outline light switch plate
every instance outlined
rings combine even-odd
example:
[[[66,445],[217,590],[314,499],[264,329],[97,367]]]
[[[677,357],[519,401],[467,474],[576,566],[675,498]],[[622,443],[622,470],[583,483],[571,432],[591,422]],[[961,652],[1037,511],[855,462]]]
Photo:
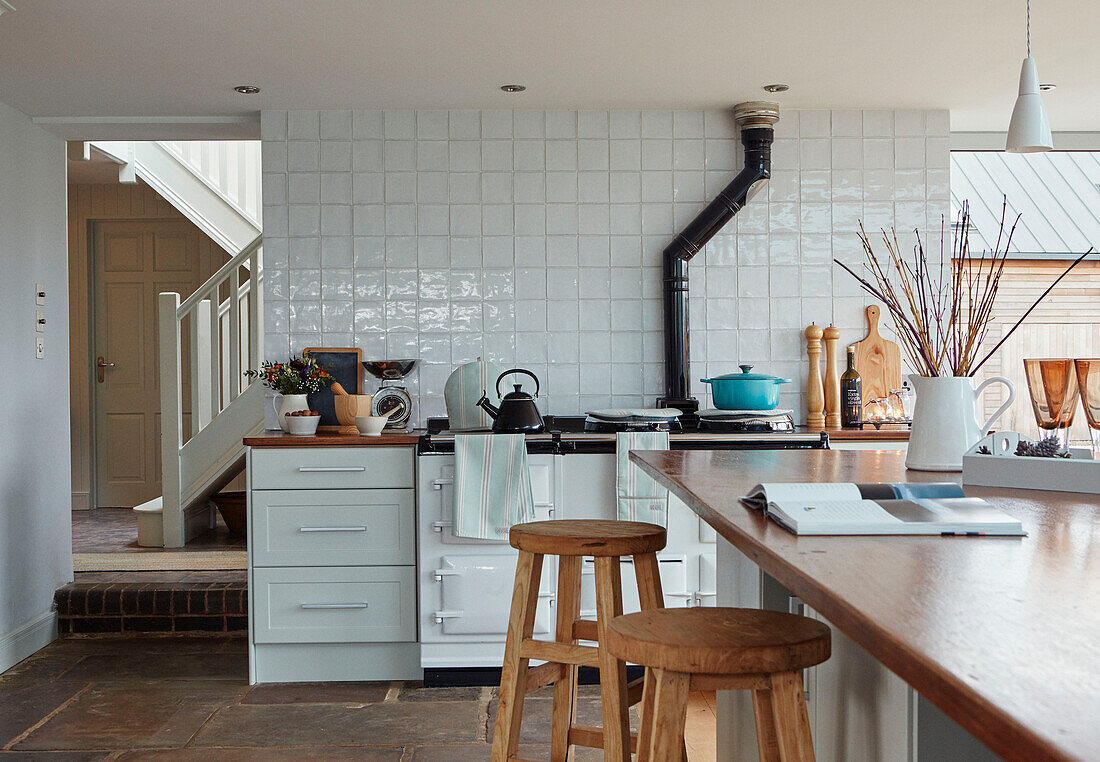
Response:
[[[45,286],[39,283],[35,283],[35,297],[36,305],[43,306],[45,305],[45,299],[46,295]]]
[[[35,326],[36,332],[44,332],[45,328],[45,318],[43,310],[35,310]]]
[[[36,337],[35,351],[35,355],[36,359],[44,359],[44,337]]]

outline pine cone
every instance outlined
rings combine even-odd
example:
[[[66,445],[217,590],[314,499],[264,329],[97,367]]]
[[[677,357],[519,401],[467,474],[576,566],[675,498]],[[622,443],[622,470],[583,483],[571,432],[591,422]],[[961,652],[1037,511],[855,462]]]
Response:
[[[1042,457],[1051,458],[1055,457],[1064,458],[1070,458],[1069,453],[1062,449],[1056,435],[1050,435],[1039,440],[1039,442],[1032,444],[1022,440],[1018,444],[1016,451],[1016,455],[1028,457]]]

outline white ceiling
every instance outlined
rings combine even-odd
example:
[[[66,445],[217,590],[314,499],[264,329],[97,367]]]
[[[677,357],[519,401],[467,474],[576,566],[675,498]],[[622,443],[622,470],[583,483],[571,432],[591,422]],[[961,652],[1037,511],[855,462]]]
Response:
[[[786,108],[950,108],[953,130],[1004,130],[1013,104],[1024,46],[1024,0],[528,0],[191,0],[184,2],[137,0],[12,0],[18,10],[0,15],[0,99],[34,117],[58,117],[52,128],[70,137],[110,136],[113,117],[160,117],[162,132],[200,130],[201,122],[179,123],[165,117],[252,117],[262,108],[420,107],[439,108],[714,108],[763,97],[762,84],[786,81],[793,89],[777,98]],[[1034,0],[1032,24],[1033,49],[1042,79],[1060,86],[1045,98],[1055,131],[1100,131],[1100,50],[1094,35],[1100,24],[1100,3],[1095,0]],[[255,132],[255,121],[224,120],[201,135]],[[244,83],[262,86],[259,96],[237,96],[230,87]],[[515,96],[499,92],[499,84],[525,83],[529,91]]]

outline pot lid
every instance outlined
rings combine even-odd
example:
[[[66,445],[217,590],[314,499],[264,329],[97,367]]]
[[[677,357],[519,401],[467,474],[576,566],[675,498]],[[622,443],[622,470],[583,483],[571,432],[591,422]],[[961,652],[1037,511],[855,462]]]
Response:
[[[701,379],[702,382],[707,383],[718,380],[756,381],[775,381],[781,383],[787,383],[790,379],[784,379],[773,375],[760,373],[751,373],[753,365],[741,364],[741,373],[730,373],[708,379]]]
[[[623,421],[666,421],[675,419],[681,415],[681,411],[673,408],[621,408],[617,409],[605,409],[588,411],[587,415],[595,419],[618,422]]]
[[[775,409],[767,410],[743,410],[737,411],[731,410],[709,409],[698,411],[697,416],[701,420],[720,422],[725,421],[734,421],[751,418],[764,418],[789,416],[793,414],[793,409]]]

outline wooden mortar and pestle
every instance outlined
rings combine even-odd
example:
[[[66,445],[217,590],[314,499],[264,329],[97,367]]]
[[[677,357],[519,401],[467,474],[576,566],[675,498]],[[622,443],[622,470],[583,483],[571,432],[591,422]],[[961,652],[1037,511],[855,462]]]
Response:
[[[340,424],[338,434],[358,435],[359,432],[355,424],[355,419],[360,416],[371,416],[371,410],[373,395],[367,394],[350,394],[343,388],[339,382],[334,382],[331,387],[334,395],[334,407],[337,418]]]

